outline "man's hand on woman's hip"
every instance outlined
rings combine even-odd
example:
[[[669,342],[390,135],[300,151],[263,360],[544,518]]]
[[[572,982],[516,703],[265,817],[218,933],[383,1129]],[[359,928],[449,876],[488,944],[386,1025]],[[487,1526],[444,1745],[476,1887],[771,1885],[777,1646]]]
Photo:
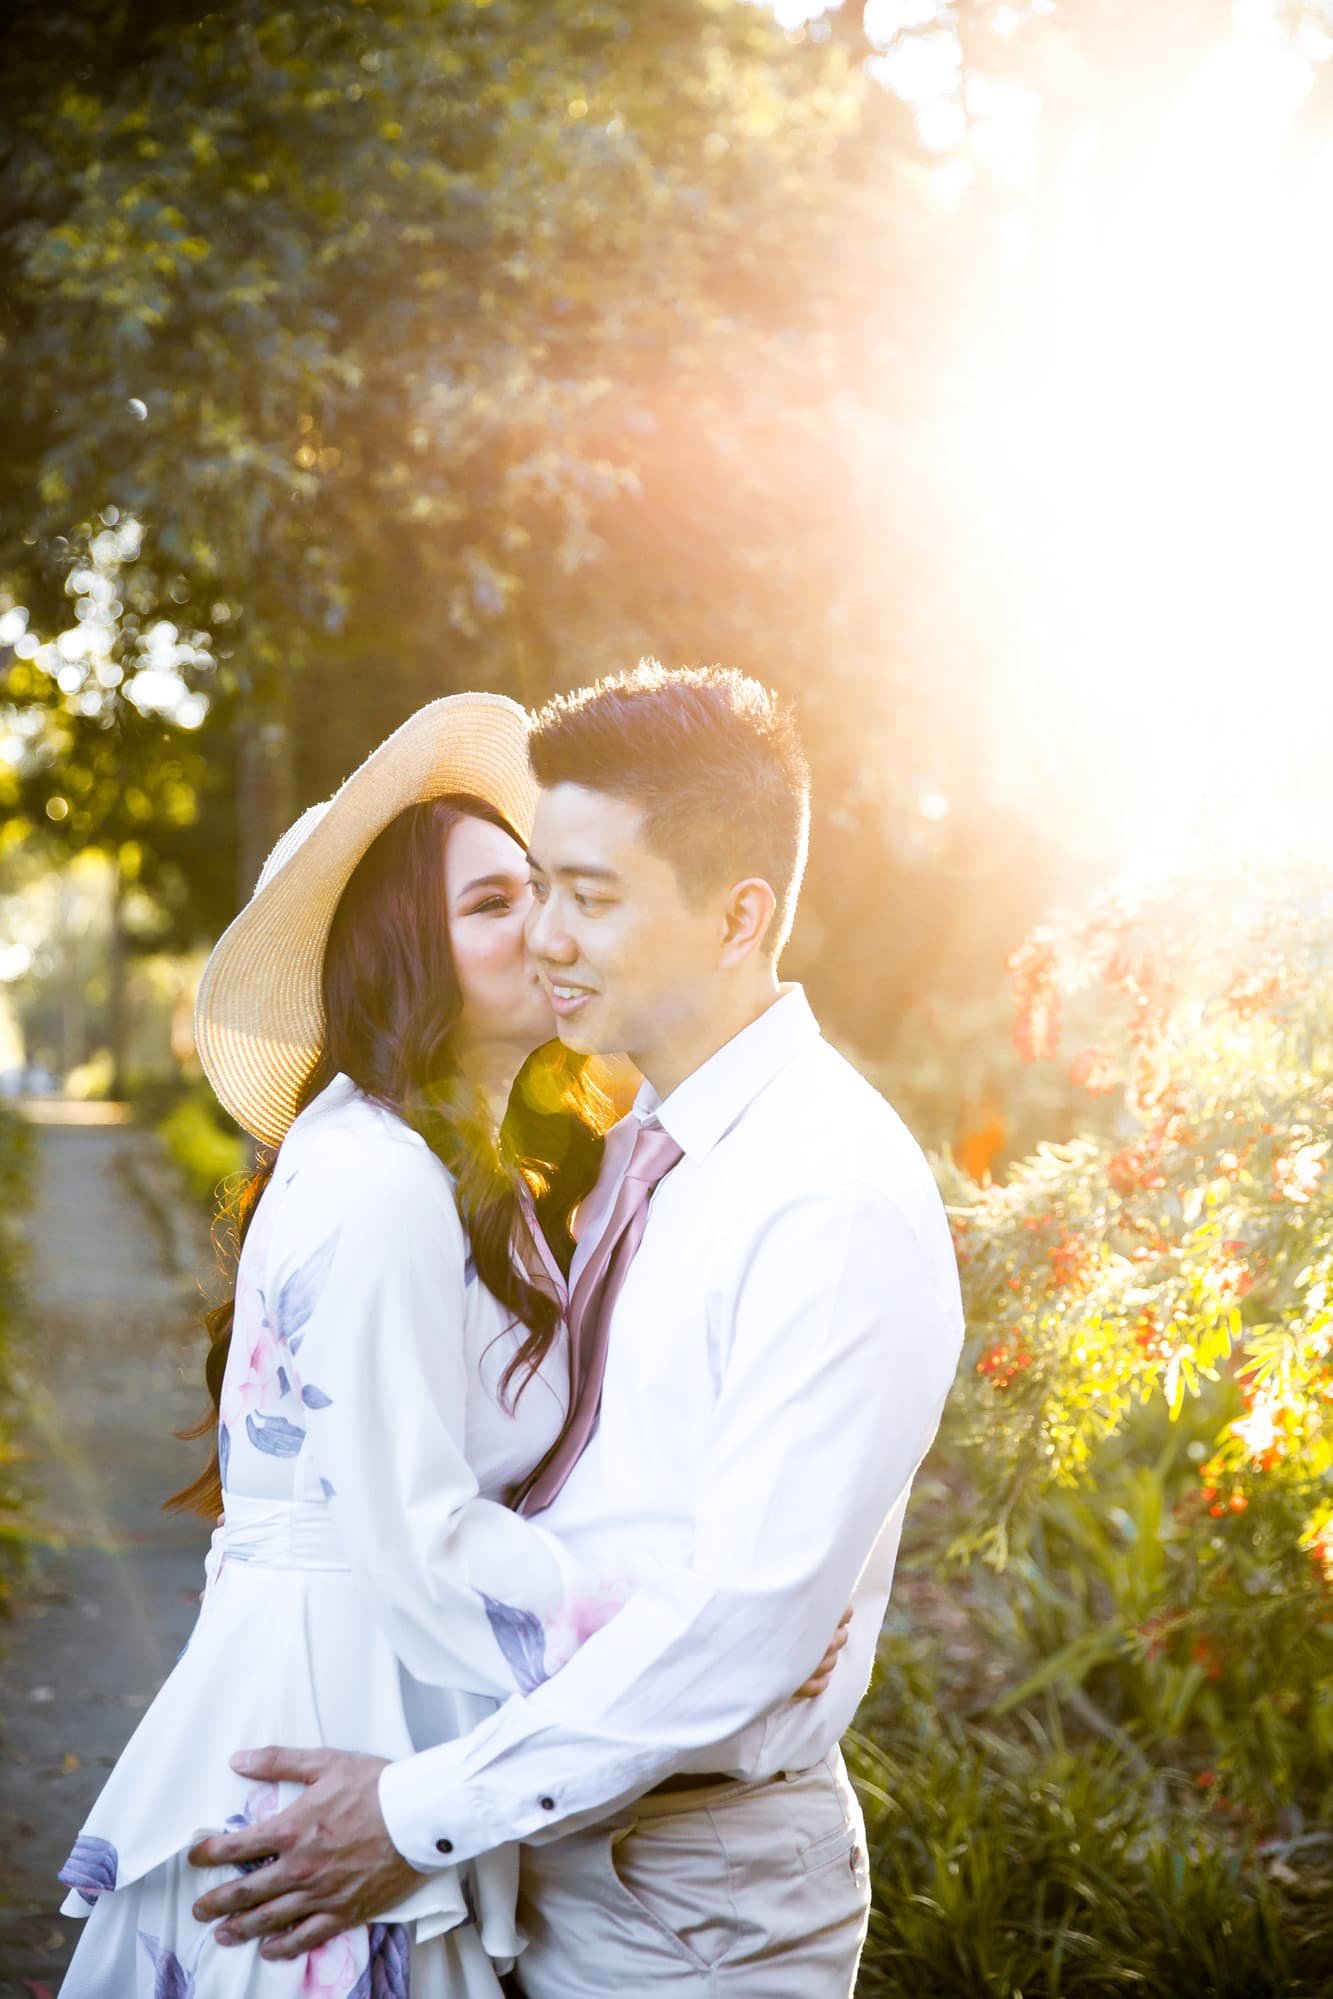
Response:
[[[356,1753],[271,1747],[234,1756],[232,1766],[239,1774],[264,1782],[295,1781],[306,1785],[305,1793],[282,1812],[253,1827],[201,1839],[187,1854],[191,1864],[201,1868],[262,1862],[250,1872],[205,1894],[193,1907],[201,1923],[225,1919],[216,1941],[229,1945],[262,1937],[261,1955],[268,1959],[294,1959],[347,1929],[380,1916],[423,1880],[389,1840],[379,1807],[378,1782],[384,1760]]]
[[[378,1782],[385,1761],[354,1752],[268,1748],[239,1755],[231,1760],[238,1773],[263,1782],[296,1781],[307,1787],[303,1796],[274,1817],[240,1831],[207,1837],[191,1848],[187,1857],[195,1867],[252,1866],[240,1879],[209,1891],[193,1907],[200,1922],[224,1921],[216,1940],[225,1946],[262,1937],[261,1954],[268,1959],[296,1958],[341,1932],[379,1916],[418,1884],[423,1877],[403,1859],[388,1837],[379,1807]],[[827,1688],[847,1639],[852,1610],[849,1604],[815,1672],[798,1688],[795,1698],[815,1698]]]

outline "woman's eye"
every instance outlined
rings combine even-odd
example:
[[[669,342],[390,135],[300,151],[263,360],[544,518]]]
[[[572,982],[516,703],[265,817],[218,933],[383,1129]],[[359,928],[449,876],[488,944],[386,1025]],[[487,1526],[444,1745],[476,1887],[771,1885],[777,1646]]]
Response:
[[[508,911],[511,906],[509,898],[501,894],[497,894],[488,898],[478,905],[473,913],[495,912],[500,913]]]

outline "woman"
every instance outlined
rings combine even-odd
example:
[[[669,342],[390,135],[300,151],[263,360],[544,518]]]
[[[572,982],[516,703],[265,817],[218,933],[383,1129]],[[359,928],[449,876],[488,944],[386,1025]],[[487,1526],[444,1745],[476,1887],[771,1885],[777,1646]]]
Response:
[[[382,1920],[284,1964],[263,1961],[253,1946],[221,1949],[190,1905],[221,1877],[191,1869],[183,1856],[200,1828],[263,1820],[289,1800],[274,1786],[249,1786],[228,1767],[236,1747],[266,1740],[357,1748],[390,1759],[464,1732],[501,1700],[546,1678],[621,1605],[633,1579],[589,1577],[550,1534],[502,1504],[555,1442],[570,1402],[560,1269],[537,1227],[529,1186],[553,1239],[568,1250],[570,1212],[594,1182],[608,1106],[559,1050],[524,1061],[553,1021],[522,944],[528,874],[522,843],[533,805],[523,711],[497,696],[437,700],[412,718],[278,845],[251,902],[214,951],[200,988],[199,1051],[220,1100],[276,1152],[246,1201],[235,1300],[215,1314],[207,1377],[217,1409],[217,1458],[181,1500],[224,1511],[196,1633],[117,1766],[62,1871],[69,1913],[89,1920],[62,1991],[66,1999],[256,1999],[314,1993],[342,1998],[499,1999],[498,1972],[517,1954],[515,1851],[433,1875]]]
[[[218,1410],[218,1460],[185,1498],[226,1505],[196,1632],[99,1798],[64,1870],[68,1913],[90,1917],[63,1989],[69,1999],[407,1992],[415,1999],[496,1999],[496,1970],[516,1954],[514,1852],[431,1877],[383,1922],[284,1965],[216,1947],[189,1910],[213,1879],[183,1860],[198,1828],[269,1815],[287,1800],[232,1775],[227,1758],[238,1745],[268,1739],[357,1746],[391,1758],[467,1729],[500,1699],[550,1672],[619,1605],[628,1578],[605,1584],[580,1572],[553,1538],[500,1503],[555,1441],[569,1401],[557,1271],[532,1225],[503,1110],[524,1056],[551,1035],[551,1014],[521,944],[528,875],[520,838],[532,811],[523,711],[496,696],[452,696],[419,712],[278,846],[249,905],[216,949],[199,996],[200,1052],[221,1100],[276,1153],[248,1213],[233,1308],[223,1308],[207,1371]],[[521,1127],[566,1142],[560,1191],[544,1201],[556,1229],[596,1174],[595,1095],[554,1067]]]

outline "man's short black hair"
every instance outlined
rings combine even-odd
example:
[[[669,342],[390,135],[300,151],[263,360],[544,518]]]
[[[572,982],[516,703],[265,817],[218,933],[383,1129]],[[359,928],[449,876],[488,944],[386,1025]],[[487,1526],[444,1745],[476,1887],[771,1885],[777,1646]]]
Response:
[[[625,799],[642,808],[645,840],[673,866],[687,899],[700,896],[728,881],[760,876],[772,886],[777,906],[763,948],[776,958],[790,931],[808,847],[809,770],[793,721],[775,696],[746,674],[718,667],[669,670],[648,659],[635,669],[551,700],[536,716],[530,740],[534,775],[544,788],[570,783]]]

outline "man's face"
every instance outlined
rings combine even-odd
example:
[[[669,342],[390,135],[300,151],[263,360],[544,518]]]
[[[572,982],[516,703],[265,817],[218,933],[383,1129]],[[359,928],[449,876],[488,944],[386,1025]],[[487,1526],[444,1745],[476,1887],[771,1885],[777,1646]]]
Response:
[[[644,844],[640,807],[608,794],[565,783],[541,794],[530,847],[533,899],[527,922],[527,943],[555,1012],[560,1039],[583,1053],[627,1052],[647,1075],[672,1064],[673,1050],[690,1042],[715,1000],[719,954],[724,936],[723,891],[705,897],[697,909],[686,900],[673,866]]]

